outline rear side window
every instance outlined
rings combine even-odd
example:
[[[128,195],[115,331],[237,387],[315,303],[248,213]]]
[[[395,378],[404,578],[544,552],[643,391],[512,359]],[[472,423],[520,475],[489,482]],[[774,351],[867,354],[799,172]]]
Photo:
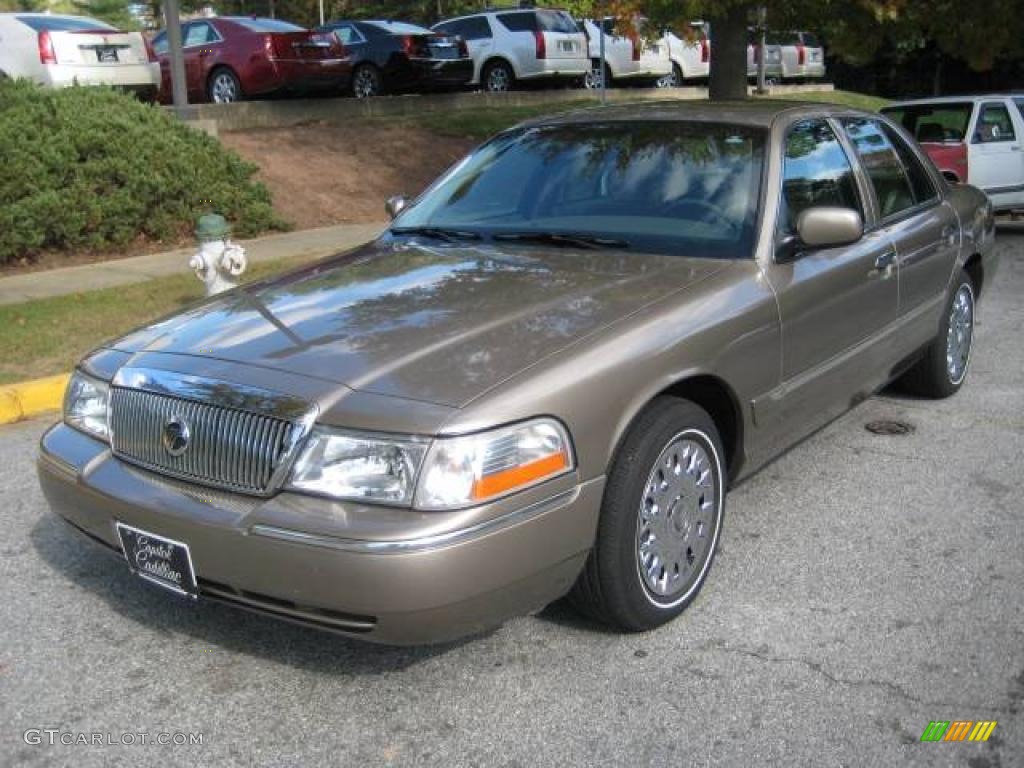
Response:
[[[578,32],[577,25],[570,15],[561,11],[543,10],[536,13],[537,20],[540,28],[545,31],[559,33],[573,34]]]
[[[987,103],[982,105],[975,131],[974,143],[991,143],[1012,141],[1016,139],[1011,117],[1009,111],[1005,105],[1000,103]]]
[[[928,172],[916,154],[898,133],[889,126],[882,124],[886,136],[894,148],[904,168],[910,183],[916,204],[921,204],[937,198],[937,191]]]
[[[537,14],[533,12],[526,12],[522,13],[504,13],[496,15],[498,20],[507,30],[514,32],[533,32],[539,29]]]
[[[342,43],[347,45],[350,44],[365,42],[363,36],[352,26],[347,24],[338,27],[333,30],[335,34]]]
[[[36,31],[72,31],[70,32],[93,30],[116,31],[114,27],[100,21],[83,17],[35,16],[18,16],[17,20]]]
[[[166,34],[165,32],[161,32],[152,40],[151,44],[154,52],[159,55],[162,55],[167,53],[169,49],[169,45]]]
[[[879,206],[881,219],[886,219],[914,206],[915,199],[910,180],[893,146],[878,122],[866,119],[846,119],[843,123],[874,189]]]
[[[183,47],[190,47],[215,42],[219,40],[218,36],[210,24],[203,22],[186,24],[183,37]]]
[[[830,125],[825,120],[807,120],[794,125],[787,136],[783,180],[782,208],[779,220],[779,231],[784,234],[796,234],[796,219],[802,211],[812,207],[831,206],[854,209],[863,214],[852,165]]]
[[[1024,118],[1024,99],[1017,99],[1014,103],[1023,120]]]

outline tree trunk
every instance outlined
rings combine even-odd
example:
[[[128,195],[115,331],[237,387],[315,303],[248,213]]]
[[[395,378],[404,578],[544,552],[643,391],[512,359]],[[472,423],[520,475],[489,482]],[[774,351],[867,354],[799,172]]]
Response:
[[[746,54],[748,38],[747,28],[748,24],[749,6],[738,4],[730,7],[722,16],[709,19],[711,28],[711,57],[709,79],[709,94],[711,100],[741,100],[747,98],[747,67]]]

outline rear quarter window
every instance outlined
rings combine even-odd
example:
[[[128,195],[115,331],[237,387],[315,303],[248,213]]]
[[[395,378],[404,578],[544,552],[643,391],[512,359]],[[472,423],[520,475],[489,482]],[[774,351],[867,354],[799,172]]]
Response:
[[[505,13],[496,15],[498,20],[507,30],[514,32],[532,32],[540,29],[538,22],[538,15],[533,12],[521,12],[519,13]]]

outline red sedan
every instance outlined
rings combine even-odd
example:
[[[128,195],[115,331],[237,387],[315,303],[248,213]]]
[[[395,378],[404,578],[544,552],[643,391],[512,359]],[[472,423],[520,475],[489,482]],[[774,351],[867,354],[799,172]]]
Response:
[[[218,17],[193,20],[182,24],[183,53],[189,101],[225,103],[285,90],[303,91],[337,89],[348,83],[351,76],[351,62],[345,58],[343,46],[334,35],[320,34],[280,20],[254,17]],[[171,100],[170,64],[167,38],[165,30],[154,38],[152,44],[161,64],[162,78],[162,101]]]

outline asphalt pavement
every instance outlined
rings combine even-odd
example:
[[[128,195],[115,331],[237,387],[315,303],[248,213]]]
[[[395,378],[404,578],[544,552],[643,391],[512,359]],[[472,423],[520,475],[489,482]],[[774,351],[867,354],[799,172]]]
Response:
[[[392,650],[303,629],[211,604],[190,604],[132,577],[124,566],[66,527],[48,511],[34,477],[34,451],[46,418],[0,429],[0,765],[288,765],[598,766],[611,765],[961,766],[995,768],[1024,764],[1024,225],[1001,227],[1002,268],[981,303],[971,372],[961,393],[945,402],[920,401],[887,389],[783,456],[730,494],[720,553],[700,598],[680,620],[647,635],[616,635],[583,620],[562,604],[488,634],[443,647]],[[932,721],[998,721],[986,743],[920,743],[923,730]],[[864,424],[882,419],[906,422],[914,431],[897,437],[871,434]],[[201,734],[202,744],[153,744],[160,735]]]

